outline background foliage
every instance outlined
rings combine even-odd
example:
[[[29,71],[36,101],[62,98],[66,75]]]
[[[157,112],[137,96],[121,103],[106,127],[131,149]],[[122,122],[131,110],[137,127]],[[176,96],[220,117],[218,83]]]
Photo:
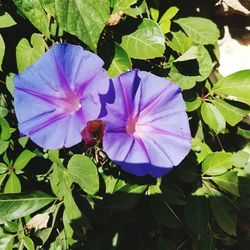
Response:
[[[197,1],[180,1],[102,0],[14,0],[0,2],[0,192],[0,249],[91,249],[95,250],[102,249],[157,249],[249,249],[250,239],[250,198],[249,131],[249,121],[244,117],[249,114],[250,70],[245,70],[223,78],[217,71],[219,59],[217,41],[221,32],[211,20],[199,16],[195,10]],[[105,62],[105,67],[110,76],[115,76],[132,68],[139,68],[170,79],[182,88],[193,137],[192,150],[182,163],[162,178],[154,179],[150,177],[135,177],[124,172],[107,159],[99,144],[91,148],[86,148],[83,143],[71,148],[58,151],[47,151],[37,147],[26,137],[20,137],[13,107],[13,76],[37,60],[55,42],[68,42],[74,44],[79,44],[101,56]],[[215,1],[209,1],[212,6]]]

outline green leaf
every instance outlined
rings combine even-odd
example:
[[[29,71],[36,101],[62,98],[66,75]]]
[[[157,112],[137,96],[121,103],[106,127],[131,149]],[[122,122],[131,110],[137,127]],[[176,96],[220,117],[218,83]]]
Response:
[[[232,167],[233,163],[232,153],[224,152],[216,152],[209,154],[202,163],[202,173],[208,175],[220,175],[224,173],[229,169]]]
[[[233,165],[236,167],[241,168],[245,168],[247,165],[249,161],[249,157],[250,157],[249,153],[246,152],[241,150],[242,151],[239,151],[235,153],[233,153]]]
[[[32,239],[26,236],[23,236],[22,239],[22,241],[24,245],[27,249],[28,250],[35,250],[35,247],[33,242]]]
[[[116,0],[112,14],[120,12],[120,11],[125,12],[129,7],[137,2],[137,0]]]
[[[11,173],[9,176],[9,177],[5,185],[4,189],[4,193],[20,193],[21,191],[21,184],[19,179],[15,173]]]
[[[146,188],[146,186],[145,185],[141,186],[135,185],[126,185],[117,190],[115,193],[113,193],[109,200],[107,200],[106,204],[110,207],[118,210],[125,211],[129,210],[130,209],[136,205],[142,196]]]
[[[230,235],[236,235],[236,223],[237,219],[236,210],[235,206],[227,199],[224,197],[222,193],[211,187],[207,187],[208,196],[211,209],[218,224],[221,228],[223,230]]]
[[[178,13],[179,9],[177,7],[173,6],[171,7],[164,13],[159,22],[160,24],[166,21],[166,20],[170,20]]]
[[[5,52],[5,44],[2,36],[0,34],[0,71],[2,71],[2,65]],[[1,20],[0,23],[1,25]]]
[[[8,169],[8,168],[4,163],[0,163],[0,174],[5,173]]]
[[[176,243],[174,241],[161,237],[160,236],[157,244],[157,250],[176,250],[177,248]]]
[[[167,203],[175,205],[182,205],[186,204],[186,197],[182,189],[178,186],[172,182],[168,180],[167,179],[165,184],[162,183],[161,186],[162,193],[162,197]]]
[[[169,32],[170,32],[171,23],[171,19],[178,13],[179,9],[177,7],[173,6],[171,7],[164,13],[159,22],[161,28],[164,34],[168,33]]]
[[[87,45],[94,51],[97,51],[97,46],[99,39],[104,27],[108,20],[110,15],[109,4],[109,0],[86,0],[82,1],[74,0],[55,0],[56,14],[60,27],[71,34],[75,35]]]
[[[201,106],[202,102],[202,98],[198,96],[197,96],[195,100],[189,101],[185,101],[186,107],[186,111],[189,112],[195,111],[197,109]]]
[[[27,0],[13,0],[13,1],[19,10],[28,18],[31,23],[47,37],[49,37],[49,19],[46,14],[43,7],[42,6],[40,0],[31,0],[33,1]]]
[[[6,78],[6,87],[12,96],[13,96],[14,86],[14,84],[13,79],[15,74],[13,73],[9,73],[9,74]]]
[[[200,235],[206,232],[208,227],[209,217],[209,213],[208,200],[205,195],[204,188],[203,187],[199,188],[195,191],[195,192],[191,194],[187,201],[187,203],[185,207],[184,208],[184,216],[186,223],[188,227],[194,234],[199,235]]]
[[[204,121],[210,128],[214,130],[216,134],[220,133],[220,132],[224,133],[226,125],[225,123],[225,119],[224,118],[220,112],[213,104],[205,102],[204,101],[201,107],[201,114]]]
[[[146,4],[145,0],[141,1],[139,1],[140,6],[139,4],[139,6],[131,7],[130,7],[124,11],[125,14],[131,16],[135,18],[140,15],[141,17],[142,15],[142,14],[146,12]]]
[[[221,188],[233,194],[234,195],[239,197],[238,182],[237,171],[229,171],[221,175],[217,176],[215,176],[211,177],[211,181],[212,180]]]
[[[250,70],[243,70],[238,72],[237,72],[219,80],[219,82],[213,87],[212,92],[216,93],[217,94],[225,96],[225,98],[242,102],[247,104],[250,105],[250,100],[249,96],[250,90]]]
[[[211,20],[199,17],[187,17],[185,18],[181,18],[174,21],[175,22],[179,25],[181,26],[181,27],[190,38],[195,42],[199,44],[207,45],[208,44],[214,44],[216,43],[218,39],[220,34],[218,29],[215,23],[214,24]]]
[[[15,130],[10,128],[9,124],[7,120],[1,117],[0,118],[0,126],[1,130],[0,139],[3,140],[8,140],[11,136],[12,132],[16,131]]]
[[[13,221],[6,221],[4,224],[4,229],[11,233],[15,233],[17,232],[19,228],[19,224],[17,222]]]
[[[175,62],[180,62],[190,60],[196,59],[198,56],[198,48],[197,46],[193,46],[191,47],[182,55],[175,60]]]
[[[180,31],[176,32],[172,32],[170,33],[174,36],[173,37],[171,41],[169,40],[166,41],[167,45],[173,50],[177,52],[179,54],[183,54],[192,47],[193,43],[192,39],[191,38],[186,36],[184,32]]]
[[[114,57],[110,66],[108,70],[109,75],[112,77],[120,75],[120,74],[130,70],[132,69],[132,63],[127,53],[126,52],[119,44],[115,43],[115,52]]]
[[[122,41],[121,45],[127,52],[130,57],[138,59],[148,59],[158,57],[162,57],[165,50],[165,38],[163,33],[161,29],[158,24],[154,21],[147,19],[143,19],[143,22],[139,25],[137,30],[135,32],[128,35],[122,37]]]
[[[6,172],[5,174],[1,174],[0,177],[0,188],[2,184],[8,174]]]
[[[26,68],[37,61],[45,51],[46,44],[45,43],[41,35],[34,33],[31,38],[31,46],[29,42],[26,38],[21,39],[21,40],[18,44],[16,50],[16,55],[18,71],[21,72]]]
[[[161,201],[158,197],[150,197],[150,204],[152,212],[154,216],[157,220],[159,224],[163,225],[169,228],[178,228],[182,226],[182,222],[174,211],[169,205],[167,202],[165,202]]]
[[[17,170],[21,170],[27,165],[30,160],[36,156],[36,154],[28,150],[24,150],[18,157],[15,162],[13,167]]]
[[[14,238],[14,237],[15,236],[11,235],[3,234],[5,235],[1,235],[0,238],[0,249],[7,250],[13,250]]]
[[[157,22],[159,17],[159,10],[154,8],[150,8],[150,10],[149,8],[150,14],[153,20]]]
[[[210,74],[212,70],[213,66],[211,58],[207,50],[204,46],[200,45],[198,47],[198,56],[196,59],[198,63],[199,67],[199,74],[195,76],[184,75],[180,73],[178,69],[177,69],[173,63],[171,66],[171,70],[169,74],[170,79],[180,86],[183,90],[188,89],[189,89],[195,86],[196,82],[200,82],[205,80]]]
[[[231,105],[225,101],[220,99],[216,99],[212,102],[215,106],[221,113],[225,119],[227,123],[231,125],[232,126],[234,126],[242,120],[244,116],[245,116],[250,113],[250,110],[245,110]]]
[[[6,141],[0,140],[0,155],[4,153],[6,151],[9,146],[9,141]]]
[[[7,28],[12,26],[16,24],[16,23],[10,15],[6,12],[4,14],[0,16],[0,28]]]
[[[198,163],[200,163],[211,153],[212,153],[211,149],[209,147],[206,143],[204,143],[200,140],[196,138],[193,138],[192,141],[192,149],[196,154]]]
[[[0,208],[1,206],[0,215],[0,223],[3,223],[8,220],[11,220],[23,217],[32,213],[42,208],[54,200],[56,199],[45,193],[38,191],[33,191],[31,192],[16,194],[0,194]]]
[[[68,166],[68,171],[72,178],[72,181],[80,185],[80,186],[86,193],[94,195],[99,189],[99,178],[96,166],[95,165],[89,157],[82,155],[80,155],[74,154],[69,161]]]

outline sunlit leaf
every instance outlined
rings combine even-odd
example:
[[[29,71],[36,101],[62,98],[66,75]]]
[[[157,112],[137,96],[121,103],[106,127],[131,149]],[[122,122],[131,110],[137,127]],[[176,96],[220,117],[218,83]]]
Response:
[[[217,84],[213,87],[212,92],[222,95],[231,100],[234,100],[246,103],[246,104],[250,105],[250,100],[249,96],[250,90],[250,70],[243,70],[238,72],[237,72],[226,77],[221,79]]]
[[[51,196],[45,193],[38,191],[33,191],[31,192],[16,194],[0,194],[0,208],[1,206],[0,215],[0,223],[4,223],[5,221],[23,217],[32,213],[33,213],[38,210],[45,206],[54,200],[56,200]]]
[[[116,76],[132,69],[132,63],[128,55],[124,49],[118,44],[116,42],[115,47],[115,52],[114,57],[110,66],[108,70],[109,75],[112,77]]]
[[[144,19],[142,23],[138,26],[138,28],[135,32],[128,35],[122,37],[122,41],[121,45],[126,51],[130,57],[138,59],[146,59],[158,57],[162,57],[165,50],[165,38],[163,33],[161,29],[158,24],[154,21],[148,19]]]
[[[211,20],[199,17],[184,17],[186,18],[181,18],[174,21],[175,22],[180,25],[187,35],[195,42],[199,44],[205,44],[203,45],[210,44],[214,44],[217,40],[218,39],[220,34],[218,29],[215,23],[214,24]]]
[[[80,155],[75,154],[70,160],[68,164],[68,171],[71,176],[73,182],[77,183],[83,190],[89,194],[94,194],[98,191],[99,187],[99,178],[96,166],[95,165],[88,156]]]
[[[213,104],[205,102],[204,101],[201,107],[201,114],[204,121],[208,126],[214,130],[217,134],[221,132],[224,133],[225,127],[226,127],[225,120],[223,116],[220,112]]]
[[[208,175],[220,175],[224,173],[229,169],[232,167],[233,163],[232,153],[224,152],[216,152],[209,154],[202,163],[202,173]]]

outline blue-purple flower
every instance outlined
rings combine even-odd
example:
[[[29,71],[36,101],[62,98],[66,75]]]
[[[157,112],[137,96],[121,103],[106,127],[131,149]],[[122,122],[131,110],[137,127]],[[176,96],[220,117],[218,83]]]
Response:
[[[140,176],[149,174],[155,177],[161,176],[170,171],[172,167],[178,165],[190,151],[191,145],[191,138],[189,125],[187,115],[185,111],[185,104],[182,97],[180,88],[171,82],[147,72],[137,70],[133,70],[112,79],[112,84],[114,89],[110,95],[110,99],[114,100],[113,104],[107,102],[107,114],[104,118],[105,122],[105,132],[103,140],[103,146],[105,151],[110,158],[127,172]]]
[[[27,135],[37,144],[42,147],[48,149],[58,149],[64,147],[70,147],[78,143],[82,140],[81,132],[84,128],[89,120],[97,119],[101,109],[101,104],[99,98],[99,94],[103,94],[107,92],[109,81],[108,76],[102,68],[104,62],[98,56],[90,52],[84,50],[79,46],[64,44],[56,44],[50,49],[34,64],[29,67],[22,73],[14,77],[14,103],[16,115],[19,123],[19,129],[22,134]]]

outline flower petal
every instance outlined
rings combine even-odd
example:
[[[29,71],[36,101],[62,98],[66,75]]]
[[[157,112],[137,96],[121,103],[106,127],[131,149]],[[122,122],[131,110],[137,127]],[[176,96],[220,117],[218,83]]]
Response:
[[[29,135],[32,140],[40,146],[49,149],[57,149],[64,146],[70,147],[80,142],[82,138],[81,132],[89,120],[97,119],[101,109],[101,106],[99,94],[107,92],[109,81],[108,74],[102,70],[103,60],[91,52],[85,51],[79,46],[64,44],[56,44],[50,49],[35,63],[29,67],[22,73],[14,77],[14,98],[15,110],[19,124],[20,133]]]

